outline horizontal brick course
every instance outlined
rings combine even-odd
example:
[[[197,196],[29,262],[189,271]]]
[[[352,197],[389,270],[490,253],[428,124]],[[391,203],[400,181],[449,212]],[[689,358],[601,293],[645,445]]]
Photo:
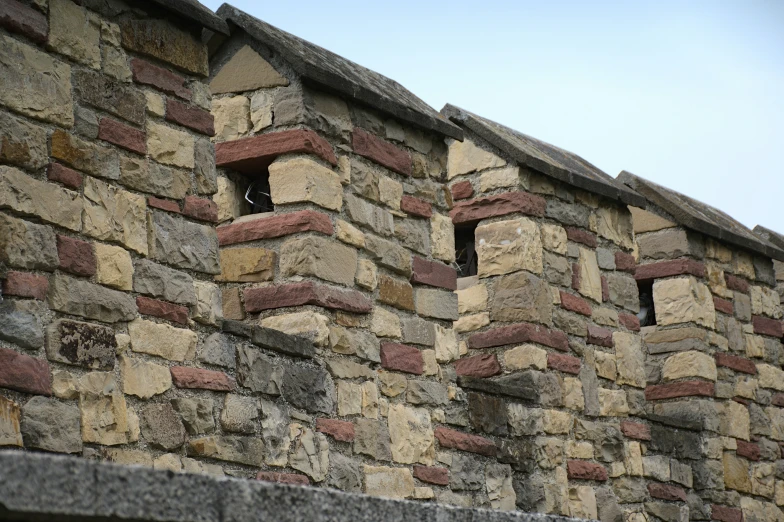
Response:
[[[106,141],[125,149],[138,154],[143,155],[147,152],[146,136],[145,132],[125,124],[109,118],[102,118],[99,123],[99,127],[98,138]]]
[[[640,331],[640,322],[636,315],[625,313],[619,313],[619,320],[622,325],[631,331]]]
[[[711,519],[718,522],[743,522],[743,514],[741,509],[713,504],[711,507]]]
[[[332,236],[334,229],[330,217],[323,213],[311,210],[304,210],[285,214],[263,217],[234,224],[217,227],[217,235],[221,246],[264,239],[269,239],[297,233],[313,231]]]
[[[216,144],[215,148],[216,156],[216,166],[221,167],[229,167],[235,170],[255,175],[259,170],[269,165],[275,158],[284,154],[299,153],[312,154],[317,156],[333,165],[337,165],[337,159],[330,144],[315,132],[305,129],[296,129],[265,134]]]
[[[21,34],[38,43],[46,43],[48,34],[48,24],[46,16],[35,10],[15,0],[3,0],[0,4],[0,26],[11,32]]]
[[[750,286],[747,280],[731,274],[725,272],[724,276],[728,289],[735,291],[738,291],[742,293],[748,293]]]
[[[457,273],[455,269],[442,263],[435,261],[430,261],[414,255],[413,260],[413,271],[410,282],[424,284],[431,286],[449,289],[454,291],[457,287]]]
[[[458,431],[442,427],[436,427],[434,434],[439,443],[442,447],[464,451],[492,457],[496,455],[496,447],[493,441],[479,436],[466,434]]]
[[[293,306],[299,306],[308,304],[356,313],[369,313],[372,309],[372,302],[363,294],[355,290],[345,290],[311,282],[304,282],[245,289],[243,293],[246,311],[251,313],[272,309]]]
[[[637,264],[635,259],[633,255],[621,251],[617,251],[614,255],[615,260],[616,270],[624,271],[633,274],[636,272]]]
[[[628,421],[621,421],[621,432],[627,437],[639,440],[650,441],[651,437],[650,427],[645,424]]]
[[[567,475],[570,480],[587,480],[604,481],[608,480],[608,473],[605,467],[599,464],[581,460],[567,460]]]
[[[752,360],[743,357],[735,356],[723,353],[717,353],[715,356],[717,366],[721,366],[733,369],[733,370],[753,375],[757,374],[757,370],[756,366]]]
[[[136,299],[137,306],[140,314],[153,316],[161,318],[184,325],[188,325],[188,308],[186,307],[142,296],[138,296]]]
[[[576,375],[580,373],[581,367],[581,362],[579,358],[563,354],[547,353],[547,360],[548,368],[554,369],[559,371]]]
[[[203,198],[196,196],[187,196],[184,201],[184,204],[182,212],[185,215],[195,219],[211,222],[218,222],[218,208],[216,203],[209,199]]]
[[[135,82],[154,87],[165,93],[175,95],[186,100],[190,100],[192,96],[191,90],[185,86],[185,78],[168,70],[141,59],[135,58],[130,62],[133,79]]]
[[[37,299],[42,301],[45,300],[48,288],[48,279],[46,276],[23,272],[9,271],[2,282],[2,295],[25,297]]]
[[[668,277],[678,275],[688,274],[700,277],[705,277],[705,266],[703,263],[689,259],[675,259],[677,260],[665,261],[641,265],[637,265],[634,277],[637,281]]]
[[[334,419],[318,418],[316,421],[316,431],[327,434],[336,440],[344,442],[352,442],[355,437],[355,428],[352,422]]]
[[[47,169],[47,178],[51,181],[59,182],[70,188],[77,189],[81,187],[83,182],[83,177],[81,173],[58,163],[50,163]]]
[[[560,292],[561,307],[567,310],[581,314],[590,317],[592,313],[591,305],[586,300],[572,294],[561,291]]]
[[[453,200],[457,200],[468,199],[474,195],[474,191],[471,182],[466,180],[456,183],[450,187],[451,192]]]
[[[754,461],[760,461],[760,448],[758,444],[738,439],[736,442],[737,448],[736,452],[738,456],[741,456]]]
[[[158,198],[151,196],[147,198],[147,203],[150,207],[176,213],[181,213],[180,207],[177,202]]]
[[[715,296],[713,296],[714,307],[716,311],[724,313],[730,315],[732,315],[734,311],[733,304],[732,302],[722,298]]]
[[[563,351],[569,351],[568,337],[563,332],[548,329],[542,326],[526,323],[520,323],[493,329],[473,335],[468,339],[469,348],[478,349],[528,342],[534,342]]]
[[[496,354],[482,354],[469,357],[465,357],[458,360],[454,363],[455,371],[458,376],[466,376],[484,378],[500,374],[502,370],[497,358]]]
[[[408,195],[403,195],[401,199],[400,209],[410,215],[425,218],[430,218],[432,215],[432,205],[427,201]]]
[[[449,484],[449,471],[447,468],[415,465],[413,469],[413,473],[414,477],[424,482],[437,485],[448,486]]]
[[[77,275],[86,276],[91,276],[95,274],[97,269],[97,263],[92,243],[67,236],[57,235],[57,247],[59,259],[59,268],[63,270]]]
[[[613,333],[611,330],[592,325],[588,325],[588,333],[587,342],[590,344],[594,344],[600,346],[612,348],[613,346]]]
[[[166,102],[166,107],[165,120],[191,129],[207,136],[214,136],[215,132],[214,127],[214,118],[211,113],[199,108],[188,105],[169,98]]]
[[[667,384],[657,385],[652,385],[645,388],[645,396],[646,400],[657,400],[693,396],[703,396],[712,397],[715,393],[715,385],[713,382],[699,381],[684,381]]]
[[[22,354],[10,349],[0,348],[0,387],[14,390],[25,393],[50,396],[52,394],[49,365],[47,361]]]
[[[381,344],[380,352],[381,366],[385,369],[420,375],[424,372],[424,362],[422,353],[417,347],[396,343],[387,342]]]
[[[755,316],[752,317],[752,324],[754,329],[754,333],[780,338],[784,336],[784,332],[781,321],[761,316]]]
[[[583,244],[591,248],[596,248],[598,243],[596,235],[586,230],[575,227],[565,227],[568,240]]]
[[[497,195],[455,203],[454,207],[450,212],[450,216],[455,225],[475,223],[484,219],[516,213],[542,217],[545,213],[546,203],[542,197],[523,192],[510,192]]]
[[[647,488],[651,497],[671,501],[679,501],[686,502],[687,498],[686,493],[683,489],[672,485],[659,483],[649,483]]]
[[[222,372],[182,366],[175,366],[170,368],[173,383],[179,388],[192,389],[202,389],[216,391],[233,391],[236,387],[236,382],[228,375]]]
[[[408,176],[412,175],[412,160],[410,154],[404,150],[360,128],[355,128],[352,134],[352,145],[354,152],[396,172]]]

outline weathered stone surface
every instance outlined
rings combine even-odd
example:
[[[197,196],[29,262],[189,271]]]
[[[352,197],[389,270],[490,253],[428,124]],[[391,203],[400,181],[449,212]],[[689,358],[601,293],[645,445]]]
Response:
[[[342,206],[342,196],[343,192],[339,177],[336,173],[309,158],[299,157],[273,162],[269,168],[270,176],[269,178],[272,200],[275,205],[302,202],[312,202],[322,207],[333,210],[339,210]]]
[[[257,400],[251,397],[246,397],[233,394],[226,394],[224,398],[223,408],[220,416],[220,422],[223,429],[228,432],[250,434],[255,433],[259,418],[259,408]]]
[[[165,61],[185,71],[207,77],[208,71],[207,54],[206,47],[189,34],[176,28],[166,21],[159,19],[142,19],[136,20],[128,19],[121,24],[122,36],[122,46],[127,49]]]
[[[496,456],[496,447],[492,440],[477,436],[465,434],[457,431],[442,427],[437,427],[434,433],[441,446],[448,448],[456,449],[488,456]]]
[[[134,58],[130,63],[134,81],[141,84],[153,86],[165,93],[175,95],[187,100],[191,99],[193,95],[192,90],[185,86],[185,78],[164,68],[155,65],[142,59]]]
[[[194,284],[192,277],[184,272],[180,272],[147,260],[143,259],[137,261],[135,265],[133,291],[161,298],[168,301],[189,305],[197,303]]]
[[[48,301],[50,307],[55,310],[70,314],[111,323],[132,320],[136,315],[137,309],[134,299],[129,295],[65,275],[57,274],[51,279]]]
[[[178,412],[188,433],[194,435],[209,433],[213,432],[215,428],[215,423],[213,415],[214,404],[212,399],[204,398],[178,398],[172,400],[172,405]]]
[[[101,64],[101,54],[99,45],[100,33],[100,21],[97,16],[78,5],[66,0],[54,0],[49,3],[50,22],[48,46],[52,49],[94,69],[98,69]]]
[[[94,369],[109,370],[114,367],[117,344],[114,331],[110,328],[98,325],[62,319],[51,324],[47,329],[47,356],[50,360]]]
[[[277,330],[293,336],[303,337],[318,345],[322,345],[326,343],[330,332],[327,326],[328,320],[326,316],[308,311],[269,317],[262,319],[261,325],[266,329]],[[268,342],[263,338],[264,332],[260,331],[257,335],[259,342],[268,345],[273,344]]]
[[[634,279],[623,274],[616,272],[607,274],[606,279],[609,292],[609,301],[617,306],[625,308],[636,313],[639,311],[639,294],[637,286]]]
[[[481,171],[492,168],[502,167],[506,165],[506,161],[492,153],[480,148],[472,141],[467,139],[463,141],[452,141],[449,146],[448,162],[447,169],[447,178],[451,179],[457,176],[477,171]]]
[[[84,222],[83,233],[98,239],[118,242],[139,253],[147,255],[148,251],[146,214],[147,206],[144,197],[118,188],[92,178],[87,178],[84,185],[84,205],[83,218]]]
[[[456,290],[456,270],[441,263],[426,260],[415,256],[413,259],[413,274],[411,278],[411,282],[425,284],[432,286],[444,288],[451,290]]]
[[[712,297],[709,288],[692,277],[681,278],[656,281],[653,286],[653,292],[657,324],[662,325],[677,324],[687,322],[692,322],[712,328],[716,320]]]
[[[218,240],[214,229],[208,226],[195,224],[163,212],[153,212],[149,225],[150,243],[150,256],[154,259],[182,268],[190,269],[211,274],[220,274],[220,267],[218,255]]]
[[[455,455],[452,459],[452,463],[450,477],[450,488],[455,491],[469,490],[480,490],[484,484],[485,480],[482,463],[477,459],[467,455]]]
[[[382,366],[387,369],[420,375],[424,372],[423,368],[424,362],[422,356],[422,352],[416,347],[395,343],[386,342],[381,344],[380,353],[380,357]]]
[[[653,400],[664,399],[688,396],[713,396],[715,393],[715,384],[703,381],[683,381],[680,382],[662,385],[655,385],[646,387],[645,392],[645,396],[646,400]]]
[[[139,439],[139,421],[135,414],[127,408],[125,399],[118,386],[113,373],[93,372],[85,375],[78,382],[79,396],[79,406],[81,413],[82,441],[88,443],[96,443],[109,446],[129,443]]]
[[[182,213],[187,216],[197,220],[212,222],[218,222],[218,212],[217,205],[209,199],[208,199],[190,195],[192,196],[186,196],[183,204]]]
[[[80,424],[80,416],[78,408],[72,405],[53,399],[41,397],[33,397],[23,407],[21,429],[26,447],[61,453],[79,453],[82,449],[82,442]]]
[[[15,301],[5,300],[0,303],[0,339],[10,342],[27,349],[37,349],[44,345],[44,334],[41,314],[42,310],[38,304],[25,301]],[[14,295],[7,291],[7,287],[3,287],[7,295]]]
[[[373,309],[368,298],[359,292],[352,290],[343,290],[310,282],[303,282],[258,288],[246,289],[244,293],[245,309],[249,312],[256,312],[268,309],[309,304],[356,313],[366,313]]]
[[[146,155],[146,136],[144,132],[110,118],[101,118],[99,123],[98,138],[118,146],[132,152],[142,155]]]
[[[378,270],[376,265],[373,262],[366,259],[358,259],[357,272],[355,277],[355,281],[358,286],[370,290],[375,290],[378,278],[377,275]]]
[[[610,389],[599,388],[598,393],[599,397],[600,415],[605,416],[626,416],[629,412],[629,408],[625,391],[621,390],[608,390]]]
[[[698,258],[702,257],[704,252],[704,248],[700,241],[685,230],[681,228],[673,228],[639,236],[637,240],[640,256],[644,258],[657,259],[674,259],[679,257],[690,256]]]
[[[400,209],[410,215],[425,218],[430,218],[432,215],[432,205],[425,200],[408,195],[403,195],[400,204]]]
[[[436,213],[434,213],[430,220],[431,234],[430,239],[432,256],[447,263],[452,263],[455,259],[455,246],[454,227],[452,221],[449,217]]]
[[[195,332],[185,329],[175,328],[169,325],[156,323],[142,319],[137,319],[128,324],[128,330],[131,337],[131,346],[133,351],[155,355],[172,361],[181,362],[187,359],[191,359],[195,353],[198,337]]]
[[[0,158],[5,163],[9,163],[27,169],[36,170],[45,166],[48,160],[47,139],[47,131],[41,126],[33,124],[25,120],[4,112],[0,112],[0,125],[2,129],[0,133]],[[59,181],[72,188],[78,188],[67,182],[69,175],[50,177],[48,178],[52,181]],[[54,167],[63,167],[55,163]],[[82,177],[76,173],[80,180]]]
[[[365,493],[370,495],[391,498],[399,498],[399,499],[411,497],[414,493],[414,482],[410,470],[406,468],[392,468],[388,467],[364,465],[363,469],[365,476]]]
[[[386,422],[360,418],[356,420],[356,433],[354,447],[354,452],[358,454],[364,454],[369,456],[376,460],[392,460],[390,436],[388,427]]]
[[[581,367],[581,360],[578,358],[563,354],[548,353],[547,356],[547,365],[548,367],[559,371],[576,375],[580,373]]]
[[[58,267],[58,259],[55,240],[55,235],[51,228],[31,223],[0,213],[0,262],[13,267],[51,271]]]
[[[406,398],[407,402],[418,405],[425,404],[433,406],[446,405],[449,399],[448,398],[447,388],[443,385],[439,383],[427,381],[421,381],[411,380],[408,384]]]
[[[130,255],[125,249],[118,247],[101,243],[95,243],[95,255],[97,264],[96,281],[101,284],[121,290],[129,291],[132,289],[133,267]]]
[[[328,372],[319,367],[313,367],[297,365],[287,365],[282,379],[281,390],[284,398],[294,406],[312,412],[320,412],[329,414],[334,411],[335,395],[335,386]]]
[[[435,456],[434,437],[430,419],[430,412],[423,408],[412,408],[401,405],[390,405],[388,418],[392,457],[394,461],[409,464],[419,462],[425,464],[432,464]]]
[[[236,385],[233,379],[226,374],[222,372],[179,366],[174,366],[170,368],[173,383],[179,388],[194,389],[203,389],[217,391],[231,391],[235,389]]]
[[[493,302],[490,312],[492,320],[512,322],[517,321],[528,321],[552,325],[552,295],[546,282],[527,272],[519,272],[514,274],[506,275],[496,280]]]
[[[52,392],[48,363],[44,360],[33,358],[9,349],[0,348],[0,388],[6,388],[22,392],[50,396]]]
[[[20,170],[7,166],[0,166],[0,207],[7,207],[21,213],[34,215],[39,217],[43,220],[78,232],[82,228],[81,211],[81,202],[77,193],[64,189],[56,184],[39,181],[25,174]]]
[[[349,286],[353,285],[357,263],[357,251],[352,248],[331,240],[317,236],[311,236],[287,240],[282,246],[280,252],[280,268],[282,275],[287,276],[297,275],[314,276],[329,281]]]
[[[260,88],[267,88],[289,85],[288,80],[279,73],[266,61],[246,44],[221,68],[210,83],[210,89],[213,94],[220,94],[234,92],[254,91]]]
[[[541,344],[563,351],[568,351],[569,345],[567,336],[561,332],[554,330],[550,330],[541,326],[527,323],[521,323],[497,328],[473,335],[467,340],[470,348],[476,349],[530,342]]]
[[[767,335],[778,338],[784,337],[784,326],[781,321],[759,316],[753,316],[752,321],[754,332],[758,334]]]
[[[416,311],[420,316],[431,317],[438,319],[451,320],[453,321],[458,319],[457,306],[457,295],[452,292],[442,290],[426,288],[417,288],[415,291],[416,305]]]
[[[362,475],[360,469],[360,462],[356,460],[339,453],[333,452],[329,456],[330,462],[330,475],[329,486],[335,488],[348,492],[359,493],[362,491]]]
[[[172,382],[171,375],[168,366],[160,365],[133,358],[122,356],[120,359],[120,369],[122,377],[123,391],[126,394],[133,395],[144,399],[148,399],[156,395],[163,393],[172,387]]]
[[[191,456],[211,458],[259,467],[264,466],[264,442],[256,437],[250,437],[223,435],[210,436],[189,440],[187,447],[187,454]]]
[[[200,323],[217,326],[222,319],[222,297],[219,287],[214,283],[202,281],[195,281],[194,283],[197,299],[196,305],[192,310],[194,320]]]
[[[456,373],[460,376],[480,377],[489,377],[501,373],[501,367],[495,354],[484,354],[460,359],[454,363]]]
[[[0,396],[0,446],[14,446],[23,447],[23,440],[20,426],[21,414],[21,410],[18,404],[4,397]]]
[[[159,124],[152,122],[148,123],[147,148],[150,156],[158,162],[176,167],[187,168],[193,169],[195,165],[195,145],[193,137],[188,133]]]
[[[675,354],[669,357],[665,362],[662,369],[662,377],[665,381],[670,380],[675,380],[686,377],[700,377],[709,380],[715,381],[717,378],[717,371],[714,359],[708,355],[700,352],[692,351],[688,351]]]
[[[411,156],[405,151],[359,128],[355,128],[352,134],[352,144],[354,152],[369,159],[398,173],[411,176],[412,172],[412,163]]]
[[[270,472],[259,471],[256,476],[256,480],[284,484],[304,486],[310,485],[310,481],[307,476],[297,474]]]
[[[413,474],[415,478],[427,483],[445,486],[449,484],[449,471],[447,468],[430,466],[423,466],[419,465],[413,467]]]
[[[32,8],[13,0],[5,3],[0,11],[0,24],[9,31],[21,34],[38,43],[45,43],[48,35],[48,24],[46,16]]]
[[[74,72],[74,85],[82,102],[139,125],[143,125],[145,117],[146,99],[142,92],[126,83],[120,82],[94,71],[81,70]]]
[[[177,305],[157,300],[142,296],[136,297],[136,303],[140,314],[145,315],[150,315],[171,321],[183,325],[188,325],[189,313],[187,307]]]
[[[155,448],[170,451],[180,447],[185,441],[186,433],[183,425],[173,407],[168,403],[162,403],[160,404],[151,404],[146,406],[141,410],[140,417],[141,423],[140,425],[142,434],[147,442]]]
[[[280,155],[298,153],[313,154],[336,166],[338,162],[332,148],[326,140],[311,130],[305,129],[295,129],[259,135],[252,137],[220,143],[216,146],[216,165],[223,167],[230,167],[241,172],[253,173],[261,166],[265,166]],[[276,116],[276,123],[280,123],[280,119]]]
[[[569,460],[567,463],[567,471],[569,479],[591,480],[604,481],[608,480],[608,473],[606,468],[602,465],[586,461],[576,460]]]
[[[474,393],[468,393],[468,408],[469,418],[473,427],[477,430],[486,433],[496,435],[507,435],[507,410],[506,405],[502,399],[495,397]]]
[[[645,358],[643,354],[639,336],[622,332],[614,332],[612,337],[616,355],[617,371],[617,376],[616,383],[620,385],[625,384],[640,388],[644,388],[646,384],[645,367]]]
[[[344,442],[351,442],[354,440],[355,436],[354,424],[352,422],[323,418],[316,419],[316,431],[327,434],[336,440]]]
[[[74,122],[71,86],[71,67],[33,47],[3,35],[0,39],[0,76],[4,79],[3,88],[0,92],[0,103],[24,115],[61,125],[71,127]]]
[[[547,353],[545,350],[530,344],[516,347],[504,353],[504,363],[507,368],[513,370],[522,370],[532,368],[532,369],[543,370],[547,368]]]
[[[706,268],[703,263],[689,259],[676,259],[678,260],[664,261],[653,263],[649,263],[637,266],[634,272],[635,279],[640,280],[645,280],[661,278],[677,275],[690,274],[699,277],[705,277],[706,273]]]
[[[529,219],[523,218],[514,220],[503,221],[477,227],[475,234],[477,246],[478,264],[480,277],[505,274],[522,269],[541,275],[543,268],[541,239],[536,223]]]

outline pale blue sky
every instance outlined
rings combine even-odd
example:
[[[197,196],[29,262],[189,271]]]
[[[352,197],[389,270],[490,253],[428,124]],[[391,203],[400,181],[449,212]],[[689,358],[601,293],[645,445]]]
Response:
[[[784,2],[780,0],[640,2],[413,1],[399,0],[394,2],[324,1],[271,2],[234,0],[233,5],[267,22],[397,80],[436,109],[449,102],[576,153],[615,177],[623,168],[715,206],[751,227],[759,223],[784,233],[784,51]],[[213,10],[224,2],[201,0]]]

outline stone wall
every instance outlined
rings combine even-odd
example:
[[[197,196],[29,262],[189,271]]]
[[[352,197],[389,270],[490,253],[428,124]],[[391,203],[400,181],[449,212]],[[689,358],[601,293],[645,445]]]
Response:
[[[548,513],[613,522],[784,520],[780,443],[784,443],[784,377],[782,353],[781,263],[693,231],[651,204],[647,211],[555,179],[543,165],[523,164],[467,129],[439,125],[415,124],[411,114],[344,94],[354,84],[328,85],[305,76],[289,55],[213,15],[173,16],[164,2],[6,0],[0,7],[0,253],[0,445],[168,470],[329,487],[351,492],[463,506]],[[458,279],[455,251],[474,239],[478,273]],[[638,283],[650,292],[656,325],[640,327]],[[255,214],[245,195],[252,184],[268,193],[271,207]]]

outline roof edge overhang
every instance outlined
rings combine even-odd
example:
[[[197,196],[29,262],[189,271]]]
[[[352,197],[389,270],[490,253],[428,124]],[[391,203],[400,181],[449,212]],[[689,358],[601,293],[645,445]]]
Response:
[[[228,25],[221,17],[196,0],[147,0],[169,11],[179,15],[212,31],[218,33],[228,36],[230,33]]]

